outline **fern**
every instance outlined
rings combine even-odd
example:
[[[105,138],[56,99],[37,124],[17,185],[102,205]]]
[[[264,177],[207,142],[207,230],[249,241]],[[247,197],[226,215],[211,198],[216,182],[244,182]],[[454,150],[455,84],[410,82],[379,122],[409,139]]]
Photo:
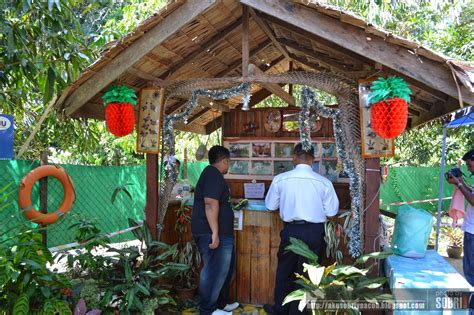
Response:
[[[13,311],[13,315],[25,315],[29,314],[29,297],[26,293],[22,293],[17,299],[17,300],[14,305]]]

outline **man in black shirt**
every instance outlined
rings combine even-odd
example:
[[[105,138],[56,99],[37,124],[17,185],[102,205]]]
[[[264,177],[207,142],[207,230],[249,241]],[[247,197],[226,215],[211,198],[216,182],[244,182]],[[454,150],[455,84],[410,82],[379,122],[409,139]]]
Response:
[[[209,159],[210,165],[205,168],[200,177],[196,186],[191,223],[193,237],[197,245],[204,262],[204,266],[200,274],[200,315],[219,314],[227,314],[239,305],[226,305],[228,298],[230,284],[235,265],[235,254],[233,232],[233,224],[234,216],[230,201],[231,196],[229,187],[222,176],[228,172],[230,161],[230,152],[223,146],[213,146],[209,152]]]

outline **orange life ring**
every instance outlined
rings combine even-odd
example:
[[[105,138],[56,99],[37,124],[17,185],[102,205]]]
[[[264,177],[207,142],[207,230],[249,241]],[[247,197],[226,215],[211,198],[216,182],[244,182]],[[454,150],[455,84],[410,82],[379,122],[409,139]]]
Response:
[[[75,193],[73,184],[69,176],[64,169],[58,166],[50,165],[44,165],[33,170],[25,176],[20,184],[18,195],[19,206],[24,215],[31,221],[43,225],[48,225],[56,222],[58,218],[66,213],[71,209],[75,199]],[[38,180],[48,176],[52,176],[59,180],[63,187],[64,191],[64,198],[59,208],[54,212],[45,214],[40,212],[33,208],[31,198],[32,187]]]

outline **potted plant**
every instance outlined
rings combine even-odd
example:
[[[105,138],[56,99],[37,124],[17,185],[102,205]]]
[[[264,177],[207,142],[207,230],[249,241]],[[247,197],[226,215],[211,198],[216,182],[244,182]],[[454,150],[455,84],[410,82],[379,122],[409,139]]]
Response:
[[[187,265],[188,269],[177,276],[177,281],[174,288],[179,298],[183,299],[191,299],[196,295],[197,289],[197,275],[201,262],[201,257],[194,240],[186,241],[184,240],[184,236],[188,229],[188,226],[190,222],[190,216],[191,208],[186,205],[186,199],[182,199],[180,208],[176,211],[177,215],[177,219],[175,225],[175,229],[178,236],[178,245],[172,257],[172,260],[177,263]]]
[[[376,260],[386,258],[392,254],[388,252],[381,252],[371,253],[360,257],[351,265],[346,265],[335,263],[331,266],[325,267],[318,264],[318,256],[302,241],[294,238],[290,238],[290,244],[286,249],[306,258],[309,263],[303,263],[305,273],[307,270],[308,276],[297,274],[297,282],[301,287],[287,295],[283,303],[284,305],[294,301],[299,301],[298,309],[302,312],[308,306],[308,302],[311,301],[324,307],[324,309],[313,309],[311,314],[361,314],[361,311],[355,302],[365,302],[378,303],[394,299],[392,295],[385,293],[381,290],[383,286],[387,281],[386,277],[367,278],[375,263],[371,263],[368,267],[364,267],[371,258]],[[348,309],[332,309],[326,301],[331,301],[346,302]]]
[[[463,231],[458,227],[454,227],[448,226],[443,228],[443,231],[449,242],[448,243],[447,251],[448,257],[457,259],[461,258],[461,257],[463,250]]]

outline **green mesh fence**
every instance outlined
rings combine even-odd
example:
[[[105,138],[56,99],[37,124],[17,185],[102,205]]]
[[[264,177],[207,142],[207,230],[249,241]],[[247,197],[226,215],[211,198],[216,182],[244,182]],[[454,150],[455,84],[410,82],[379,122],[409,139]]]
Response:
[[[144,213],[146,193],[146,171],[145,166],[102,167],[71,165],[62,165],[70,175],[76,189],[76,200],[73,208],[69,213],[56,223],[48,227],[47,236],[49,247],[70,243],[74,241],[74,231],[68,228],[79,219],[84,218],[93,219],[104,233],[115,232],[128,227],[128,218],[139,220],[144,219]],[[435,167],[402,167],[404,168],[390,168],[388,181],[382,185],[380,195],[382,202],[380,207],[387,210],[387,204],[397,202],[438,198],[439,168]],[[18,186],[22,178],[31,170],[38,166],[38,162],[24,161],[0,161],[0,190],[10,184],[3,194],[12,193],[4,200],[0,199],[0,237],[4,240],[17,234],[22,225],[33,226],[19,211],[17,200]],[[63,198],[63,188],[56,179],[48,178],[48,210],[57,209]],[[209,162],[189,162],[188,167],[188,178],[191,185],[195,186],[202,171]],[[436,213],[437,207],[437,200],[413,205]],[[118,193],[114,203],[112,203],[112,196],[115,189],[124,184],[132,196],[131,200],[123,191]],[[39,184],[35,184],[32,195],[32,200],[37,210],[39,206]],[[133,239],[133,234],[129,232],[114,237],[111,241],[118,242]],[[453,186],[446,183],[443,196],[447,197],[452,195]],[[443,202],[443,211],[447,211],[449,206],[449,200]],[[390,212],[396,212],[399,206],[390,206]],[[467,175],[467,170],[463,166],[463,170]]]
[[[408,201],[432,199],[438,198],[440,167],[398,167],[398,168],[389,168],[388,181],[382,184],[380,194],[382,209],[387,209],[387,205],[391,203]],[[437,212],[438,204],[437,200],[413,204],[414,207],[425,209],[433,213]],[[448,197],[452,196],[454,186],[444,181],[443,197]],[[442,204],[442,211],[445,212],[449,210],[450,200],[444,200]],[[474,181],[469,178],[467,169],[463,165],[462,170],[465,175],[465,179],[471,182]],[[392,212],[396,213],[399,206],[391,205],[388,210]],[[450,167],[446,166],[445,170],[448,171]]]
[[[92,219],[105,234],[118,231],[128,227],[128,218],[139,220],[144,219],[144,212],[146,196],[146,166],[126,166],[120,167],[112,166],[102,167],[75,165],[61,165],[70,176],[74,184],[76,195],[76,200],[72,210],[57,222],[47,227],[47,242],[49,247],[66,244],[74,241],[74,230],[68,228],[80,219],[85,218]],[[33,169],[39,166],[38,162],[22,161],[0,161],[0,189],[9,185],[4,193],[9,194],[6,200],[0,200],[0,234],[3,240],[7,239],[17,234],[22,225],[35,226],[20,213],[17,200],[18,192],[18,186],[22,178]],[[63,189],[59,181],[50,177],[48,181],[48,212],[57,209],[63,200]],[[191,186],[195,186],[201,172],[208,164],[207,162],[194,162],[188,164],[188,175]],[[31,197],[35,208],[39,210],[39,182],[34,187]],[[112,237],[112,242],[123,242],[134,238],[131,232]],[[117,187],[122,186],[123,184],[130,193],[132,199],[123,191],[118,192],[113,203],[112,196]]]

